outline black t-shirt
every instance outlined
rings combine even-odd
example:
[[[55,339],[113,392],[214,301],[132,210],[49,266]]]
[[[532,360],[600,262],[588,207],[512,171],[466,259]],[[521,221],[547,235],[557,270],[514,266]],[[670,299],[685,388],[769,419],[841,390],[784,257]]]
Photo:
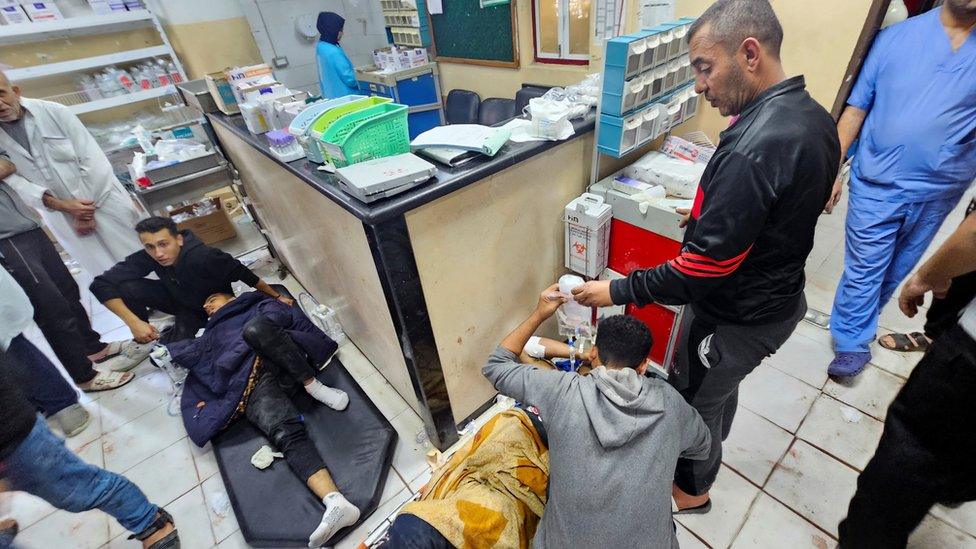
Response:
[[[4,351],[0,351],[0,460],[5,458],[16,449],[21,442],[28,436],[36,420],[36,410],[21,391],[17,378],[14,373],[17,367],[14,363],[14,358]]]

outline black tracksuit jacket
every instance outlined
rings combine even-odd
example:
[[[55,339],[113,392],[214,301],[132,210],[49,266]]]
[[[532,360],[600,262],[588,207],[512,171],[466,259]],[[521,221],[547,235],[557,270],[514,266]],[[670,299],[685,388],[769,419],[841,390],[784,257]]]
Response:
[[[770,87],[745,108],[737,122],[721,134],[719,146],[704,172],[679,257],[654,268],[636,271],[610,285],[614,304],[634,303],[640,306],[653,302],[674,305],[690,304],[696,316],[709,323],[756,325],[782,321],[794,312],[805,286],[804,265],[814,243],[814,231],[837,174],[840,154],[837,128],[829,113],[809,96],[802,75]]]

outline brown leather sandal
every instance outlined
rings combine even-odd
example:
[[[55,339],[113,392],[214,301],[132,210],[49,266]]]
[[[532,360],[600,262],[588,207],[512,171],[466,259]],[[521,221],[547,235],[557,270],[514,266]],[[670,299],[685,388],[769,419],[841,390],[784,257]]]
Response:
[[[929,340],[923,332],[914,332],[905,334],[899,333],[891,333],[881,337],[878,341],[879,345],[886,349],[901,352],[923,352],[927,350],[930,344]],[[890,338],[891,343],[885,338]]]

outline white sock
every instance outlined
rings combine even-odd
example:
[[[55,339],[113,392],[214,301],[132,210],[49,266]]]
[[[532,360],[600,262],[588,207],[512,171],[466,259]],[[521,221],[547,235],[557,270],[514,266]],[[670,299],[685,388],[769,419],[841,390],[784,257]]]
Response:
[[[349,399],[347,394],[343,391],[326,386],[316,379],[313,379],[311,383],[304,386],[306,391],[314,398],[331,408],[338,411],[344,410],[348,405]]]
[[[321,523],[310,536],[308,547],[313,548],[322,547],[336,532],[345,527],[353,525],[359,520],[360,510],[352,504],[339,492],[332,492],[324,497],[322,501],[326,508]]]

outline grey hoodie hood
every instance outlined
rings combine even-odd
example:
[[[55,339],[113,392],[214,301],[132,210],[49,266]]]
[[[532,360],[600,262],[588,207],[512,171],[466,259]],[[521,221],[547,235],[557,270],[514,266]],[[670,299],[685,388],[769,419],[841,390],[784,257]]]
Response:
[[[601,446],[608,449],[623,446],[635,437],[653,426],[663,418],[663,396],[657,386],[631,368],[619,369],[608,369],[604,365],[594,369],[590,374],[599,393],[584,391],[582,395],[583,405],[591,425]]]

